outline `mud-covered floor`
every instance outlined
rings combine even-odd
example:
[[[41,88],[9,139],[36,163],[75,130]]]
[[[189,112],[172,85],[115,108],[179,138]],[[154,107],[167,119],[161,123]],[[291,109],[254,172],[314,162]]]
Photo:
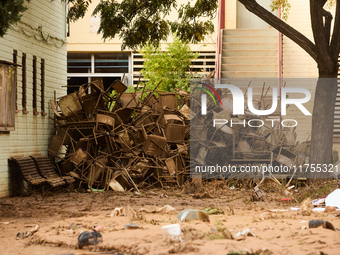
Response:
[[[16,254],[30,254],[34,255],[57,254],[115,254],[159,254],[179,253],[194,254],[228,254],[234,252],[254,254],[340,254],[340,232],[321,228],[308,229],[308,220],[317,219],[327,220],[332,223],[335,228],[340,228],[340,219],[336,212],[326,213],[318,213],[310,211],[268,211],[275,209],[289,209],[294,206],[302,207],[300,203],[294,203],[281,202],[282,192],[268,191],[264,197],[263,201],[253,201],[250,189],[241,188],[231,189],[217,185],[208,192],[173,188],[163,189],[141,190],[141,194],[112,192],[98,193],[67,191],[60,191],[43,195],[36,193],[26,197],[21,196],[4,198],[0,198],[0,225],[1,255]],[[176,218],[179,212],[184,209],[203,209],[209,207],[222,209],[225,214],[210,215],[210,222],[192,221],[180,224],[184,241],[180,243],[172,242],[163,237],[161,227],[178,222]],[[77,237],[81,231],[90,231],[96,225],[103,226],[103,242],[95,246],[88,246],[82,249],[77,249]],[[117,207],[131,208],[137,211],[141,208],[158,208],[169,204],[178,211],[172,214],[150,213],[144,212],[137,215],[130,214],[126,216],[111,217],[111,212]],[[24,239],[16,240],[17,232],[29,231],[37,223],[41,228],[32,236]],[[256,236],[235,239],[237,232],[248,229]],[[139,229],[133,230],[124,230],[124,223],[138,223]],[[229,233],[235,238],[230,239]]]

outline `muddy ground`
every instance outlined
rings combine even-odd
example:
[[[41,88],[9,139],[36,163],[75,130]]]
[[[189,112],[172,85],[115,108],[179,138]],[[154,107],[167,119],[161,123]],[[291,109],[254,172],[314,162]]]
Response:
[[[262,201],[254,201],[251,189],[239,187],[232,189],[224,185],[217,184],[210,188],[199,189],[193,186],[188,189],[175,188],[142,190],[140,195],[133,193],[122,193],[110,191],[105,193],[81,192],[75,190],[49,191],[43,195],[37,191],[27,196],[0,198],[0,225],[1,255],[16,254],[28,254],[41,255],[52,254],[59,255],[84,254],[201,254],[340,254],[340,232],[322,228],[308,229],[308,221],[314,219],[326,220],[332,223],[335,228],[340,228],[340,220],[338,212],[322,213],[312,212],[308,206],[302,211],[290,210],[294,206],[302,207],[302,202],[282,202],[280,198],[289,197],[277,187],[269,187]],[[183,241],[178,243],[168,239],[163,235],[161,227],[178,222],[176,218],[179,212],[184,209],[203,209],[209,207],[223,210],[223,214],[210,215],[210,222],[193,221],[181,223]],[[77,250],[77,237],[81,231],[90,231],[93,227],[98,225],[103,227],[103,242],[95,246],[89,246]],[[144,212],[140,213],[129,213],[125,216],[111,217],[112,211],[117,207],[124,207],[128,212],[130,208],[137,212],[141,208],[148,210],[170,204],[178,211],[168,214]],[[40,229],[31,236],[24,239],[16,240],[17,233],[28,231],[38,223]],[[236,238],[236,234],[248,228],[255,235]],[[138,223],[139,229],[125,230],[124,225],[129,223]],[[285,209],[288,211],[272,211],[275,209]]]

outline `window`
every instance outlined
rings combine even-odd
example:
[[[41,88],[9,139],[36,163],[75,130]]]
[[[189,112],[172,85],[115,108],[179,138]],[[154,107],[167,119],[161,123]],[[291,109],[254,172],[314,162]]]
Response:
[[[215,52],[199,52],[199,55],[197,59],[193,60],[192,59],[192,64],[190,66],[190,72],[194,73],[201,76],[205,75],[209,75],[211,72],[215,70]],[[145,81],[143,77],[140,77],[141,73],[140,71],[143,69],[144,59],[142,55],[142,54],[136,52],[132,54],[133,64],[132,62],[133,84],[136,85],[140,79],[140,81]]]
[[[33,74],[32,72],[33,78],[33,96],[33,113],[34,115],[38,115],[37,106],[37,60],[36,56],[33,56]]]
[[[128,73],[128,55],[123,53],[96,53],[98,54],[94,54],[94,72],[97,73]]]
[[[118,53],[68,53],[67,56],[68,87],[67,90],[69,94],[78,90],[80,85],[99,79],[103,81],[104,89],[109,88],[112,83],[116,80],[121,80],[125,73],[129,73],[129,53]],[[126,74],[125,79],[126,79],[125,83],[129,84],[128,78]]]
[[[68,53],[67,56],[68,56],[67,65],[67,72],[70,73],[91,73],[91,54],[87,53]]]
[[[45,93],[45,60],[43,59],[41,59],[40,67],[41,71],[41,114],[42,116],[46,116],[45,109],[45,103],[44,99]]]
[[[68,73],[128,73],[129,62],[129,58],[128,54],[124,53],[97,53],[93,54],[87,53],[68,53],[68,58],[67,63]]]
[[[16,90],[16,64],[4,61],[0,61],[0,131],[11,131],[15,129],[15,112]]]

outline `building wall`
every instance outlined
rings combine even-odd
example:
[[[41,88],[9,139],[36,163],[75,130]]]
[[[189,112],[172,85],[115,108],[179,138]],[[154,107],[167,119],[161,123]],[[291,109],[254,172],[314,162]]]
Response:
[[[47,154],[48,145],[50,136],[53,130],[53,121],[48,117],[53,117],[53,112],[51,109],[49,100],[54,98],[54,90],[58,98],[66,93],[66,88],[61,87],[67,85],[67,78],[66,63],[67,59],[66,38],[66,7],[64,1],[35,0],[27,4],[28,9],[23,15],[21,21],[11,28],[3,38],[0,38],[0,59],[13,62],[13,50],[17,50],[18,54],[18,64],[21,64],[22,53],[26,53],[26,63],[27,67],[26,76],[27,113],[23,113],[22,103],[22,71],[21,67],[17,67],[17,102],[18,110],[15,116],[15,131],[5,132],[0,132],[0,197],[6,196],[10,195],[16,191],[16,185],[12,185],[14,173],[15,169],[9,168],[7,158],[18,156],[28,156],[36,154]],[[45,59],[45,108],[46,116],[41,115],[41,100],[40,63],[41,59]],[[33,99],[33,68],[32,66],[33,56],[37,56],[37,107],[38,115],[34,115],[32,103]],[[17,179],[13,183],[18,184]]]
[[[318,73],[317,64],[302,48],[285,36],[283,36],[282,49],[282,75],[283,79],[300,78],[318,78]],[[291,7],[289,11],[287,23],[314,42],[311,26],[309,4],[309,0],[289,0]],[[308,116],[301,116],[301,112],[294,106],[287,109],[287,115],[284,119],[290,118],[297,119],[299,123],[296,130],[298,140],[303,141],[310,139],[312,118]],[[239,5],[237,4],[237,0],[228,0],[226,3],[226,29],[237,29],[237,16]],[[310,112],[313,110],[315,86],[313,85],[310,86],[305,84],[301,85],[301,87],[305,87],[309,89],[312,94],[311,100],[305,105]],[[340,143],[334,143],[333,149],[340,150]],[[334,6],[333,9],[329,10],[334,15]]]
[[[301,48],[296,44],[285,36],[283,36],[283,78],[318,78],[318,71],[316,62]],[[311,25],[309,1],[305,0],[290,0],[291,8],[289,12],[287,23],[304,35],[314,43]],[[298,137],[305,140],[311,133],[312,118],[304,117],[301,121],[302,125],[297,128]],[[333,150],[340,151],[340,142],[334,139]],[[314,102],[314,95],[315,87],[311,88],[312,94],[312,98],[308,105],[313,106]],[[335,7],[329,10],[335,18]]]
[[[68,38],[68,52],[117,52],[121,51],[121,47],[122,41],[117,37],[111,40],[104,41],[101,34],[97,34],[97,29],[99,26],[99,19],[96,19],[91,15],[96,5],[101,1],[97,0],[93,0],[84,18],[79,20],[75,22],[70,22],[70,35]],[[216,33],[212,33],[214,34],[209,35],[204,42],[197,44],[190,44],[192,51],[216,51]],[[174,20],[177,18],[177,14],[173,11],[169,16],[169,20]],[[161,45],[162,49],[165,49],[168,42],[172,42],[172,38],[170,37],[167,42],[162,42]],[[184,0],[179,0],[177,4],[185,4],[188,2]],[[217,14],[213,21],[217,29]],[[126,51],[131,51],[130,49],[126,49]]]
[[[282,78],[317,78],[317,67],[315,62],[301,47],[285,36],[283,36],[282,47]],[[309,1],[303,0],[290,0],[291,8],[289,12],[287,23],[314,42],[311,28],[309,6]],[[287,118],[297,119],[298,125],[296,129],[297,135],[297,140],[302,141],[310,140],[312,119],[310,116],[305,116],[294,106],[287,109]],[[304,104],[308,110],[312,113],[314,102],[314,98],[315,86],[311,86],[310,89],[312,96],[311,100],[306,104]],[[300,87],[304,87],[307,88],[308,86],[304,85]]]
[[[101,73],[89,72],[85,77],[111,77],[109,78],[125,77],[124,81],[127,85],[136,84],[138,83],[144,59],[138,52],[128,48],[123,51],[121,50],[122,40],[117,36],[113,39],[104,41],[101,34],[96,33],[99,30],[100,18],[92,16],[93,11],[100,1],[98,0],[93,0],[88,10],[83,18],[70,23],[67,50],[70,53],[89,53],[93,54],[98,53],[119,53],[123,52],[128,54],[129,58],[129,71],[126,73],[122,73],[118,71],[115,73]],[[215,66],[212,62],[215,62],[215,57],[217,34],[213,33],[206,37],[205,41],[197,44],[191,44],[189,45],[192,51],[201,52],[200,56],[193,64],[192,71],[201,74],[209,74]],[[76,85],[72,83],[80,81],[73,81],[72,78],[77,77],[84,77],[85,73],[73,73],[69,72],[68,75],[71,79],[69,81],[70,85]],[[166,42],[161,42],[160,46],[162,50],[166,50],[168,44],[173,42],[173,37],[169,36]],[[175,10],[172,11],[167,18],[174,21],[178,16]],[[215,30],[217,30],[217,14],[216,17],[212,20],[215,26]],[[184,0],[177,1],[178,6],[188,2]],[[140,81],[144,81],[142,77]]]
[[[283,36],[283,78],[317,78],[318,74],[316,62],[299,46],[295,43],[285,36]],[[309,5],[309,1],[305,0],[290,0],[291,8],[289,12],[288,17],[287,23],[304,35],[314,43],[313,35],[312,33],[310,16]]]

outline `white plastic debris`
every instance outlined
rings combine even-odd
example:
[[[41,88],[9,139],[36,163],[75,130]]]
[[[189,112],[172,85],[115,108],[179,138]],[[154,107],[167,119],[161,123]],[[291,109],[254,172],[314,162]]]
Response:
[[[315,212],[322,212],[326,209],[325,208],[319,207],[311,209]]]
[[[246,229],[242,231],[239,231],[236,235],[235,237],[238,238],[236,237],[243,236],[255,236],[250,230],[249,228]]]
[[[315,206],[317,206],[325,202],[325,198],[318,198],[320,199],[316,199],[312,201],[312,204]]]
[[[325,202],[326,206],[334,206],[338,208],[340,208],[340,189],[336,189],[325,198]]]
[[[161,227],[161,228],[166,239],[173,241],[178,241],[182,242],[183,240],[181,236],[181,229],[179,224],[170,224],[172,225],[168,225]]]

